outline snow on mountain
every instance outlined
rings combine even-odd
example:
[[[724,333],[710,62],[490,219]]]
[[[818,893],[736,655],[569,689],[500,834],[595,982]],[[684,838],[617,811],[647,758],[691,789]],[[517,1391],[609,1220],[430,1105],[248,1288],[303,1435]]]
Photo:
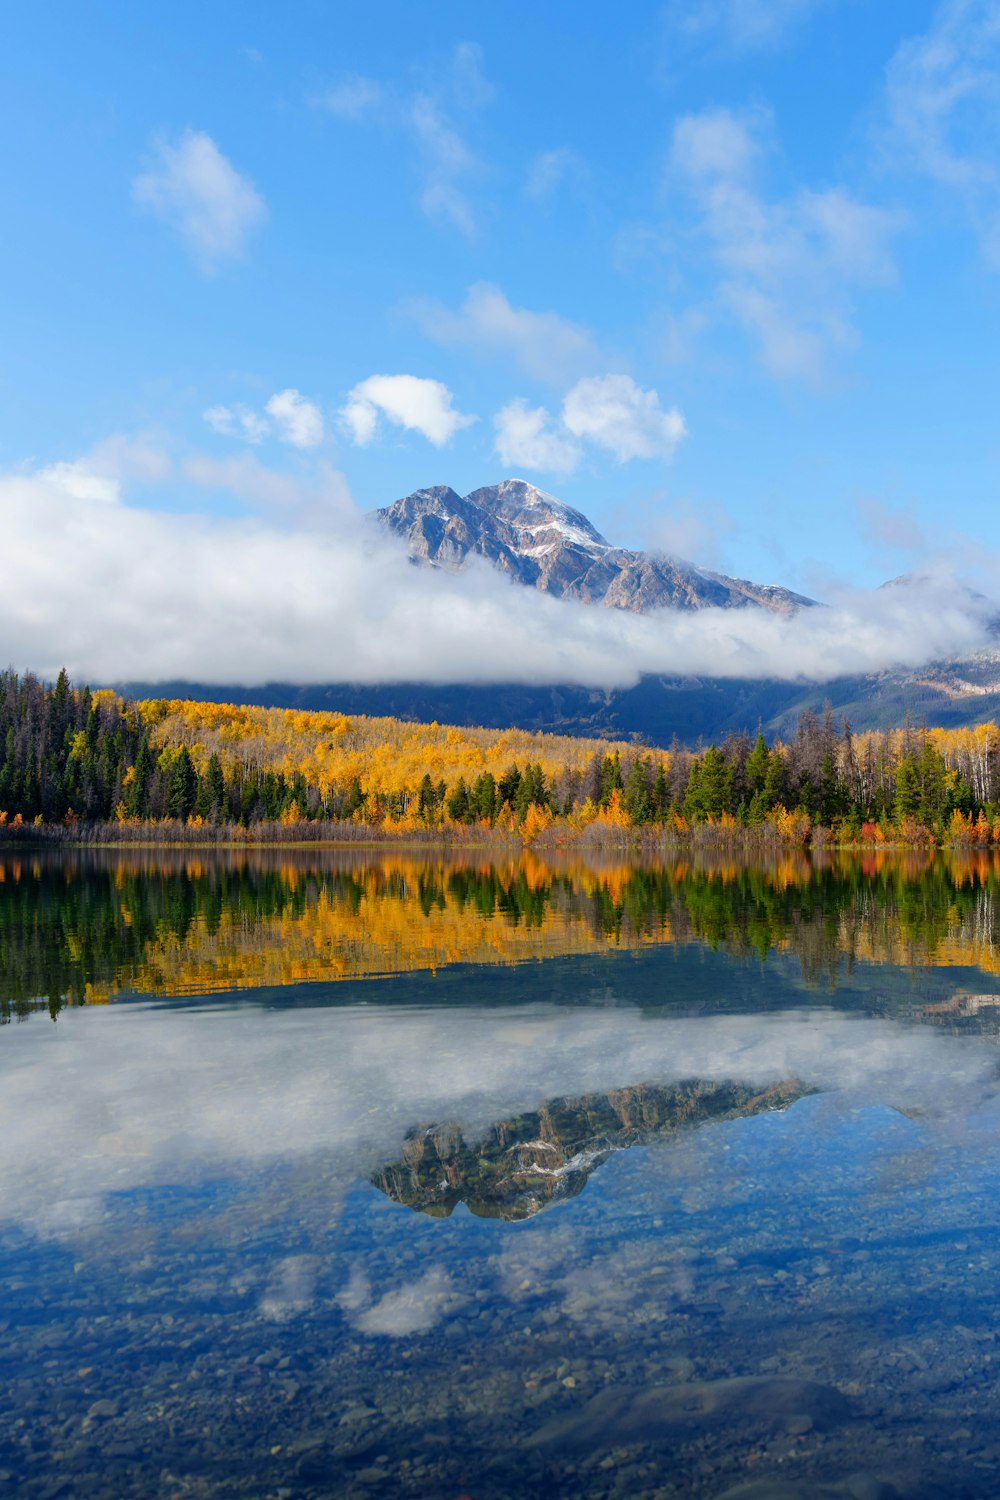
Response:
[[[815,601],[775,585],[761,585],[704,570],[677,558],[614,547],[600,534],[585,515],[525,481],[513,478],[474,490],[463,497],[446,485],[420,489],[373,513],[378,522],[405,539],[412,558],[427,565],[460,569],[472,555],[483,557],[514,580],[551,594],[639,613],[663,607],[686,609],[755,606],[786,615]]]

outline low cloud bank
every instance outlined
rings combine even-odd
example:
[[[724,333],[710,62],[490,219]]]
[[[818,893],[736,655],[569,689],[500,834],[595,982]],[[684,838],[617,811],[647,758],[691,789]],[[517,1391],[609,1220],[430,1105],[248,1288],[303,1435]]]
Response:
[[[986,645],[993,605],[943,577],[884,590],[844,593],[827,608],[807,610],[789,619],[753,609],[658,613],[641,617],[554,599],[508,582],[484,564],[454,575],[414,567],[397,540],[378,534],[364,517],[345,510],[342,482],[334,475],[328,517],[313,494],[293,525],[259,517],[211,518],[125,505],[118,475],[93,473],[83,461],[0,478],[0,524],[5,545],[4,587],[0,594],[0,658],[50,678],[64,664],[74,678],[95,683],[181,679],[220,684],[291,682],[510,682],[583,685],[607,689],[632,685],[644,674],[822,681],[969,654]]]

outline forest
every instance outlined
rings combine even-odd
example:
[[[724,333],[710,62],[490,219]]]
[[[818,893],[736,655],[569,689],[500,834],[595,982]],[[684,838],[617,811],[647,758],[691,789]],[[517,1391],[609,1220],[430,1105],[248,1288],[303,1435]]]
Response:
[[[618,836],[636,828],[669,838],[734,836],[751,829],[787,842],[1000,844],[1000,733],[992,721],[967,730],[914,727],[857,734],[831,714],[804,713],[790,739],[768,745],[762,735],[731,734],[719,745],[665,748],[493,729],[413,724],[402,720],[160,699],[128,700],[111,691],[74,687],[63,670],[53,686],[10,670],[0,675],[0,836],[128,837],[221,831],[283,838],[507,835],[525,842],[574,836]]]

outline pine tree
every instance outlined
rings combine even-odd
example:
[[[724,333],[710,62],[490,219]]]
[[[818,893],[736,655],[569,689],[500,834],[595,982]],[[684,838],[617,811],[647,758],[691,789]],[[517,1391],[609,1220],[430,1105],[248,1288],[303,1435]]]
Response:
[[[762,736],[759,732],[756,741],[746,763],[745,771],[747,791],[751,799],[759,793],[763,793],[771,760],[771,754]]]
[[[470,804],[468,789],[464,777],[460,776],[447,801],[446,806],[449,817],[454,821],[464,823],[471,821]]]
[[[189,752],[186,746],[181,746],[175,757],[167,788],[167,813],[169,817],[185,822],[195,809],[198,787],[197,775]]]
[[[652,815],[654,798],[650,780],[651,767],[647,758],[637,756],[629,767],[625,777],[622,795],[622,804],[626,812],[634,823],[644,823],[649,821]]]
[[[217,823],[225,820],[226,812],[225,780],[221,760],[217,753],[213,752],[209,759],[205,774],[200,781],[197,811],[203,817]]]
[[[662,759],[658,765],[653,791],[653,815],[658,822],[662,823],[666,821],[671,800],[669,784]]]
[[[916,814],[920,803],[920,779],[914,755],[910,751],[902,759],[897,769],[895,794],[893,806],[893,813],[897,822]]]
[[[425,773],[421,781],[418,792],[418,815],[426,822],[430,820],[438,800],[429,773]]]

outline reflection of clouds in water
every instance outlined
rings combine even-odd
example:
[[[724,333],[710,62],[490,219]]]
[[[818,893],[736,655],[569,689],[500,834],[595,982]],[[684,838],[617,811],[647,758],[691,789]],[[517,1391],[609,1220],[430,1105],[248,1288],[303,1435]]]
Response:
[[[360,1265],[355,1265],[351,1271],[348,1282],[335,1299],[357,1331],[373,1335],[400,1337],[429,1331],[455,1306],[464,1300],[456,1294],[449,1276],[441,1267],[431,1267],[417,1280],[389,1290],[374,1302],[370,1279]]]
[[[55,1027],[31,1023],[7,1029],[0,1045],[0,1216],[29,1222],[42,1233],[73,1231],[100,1216],[102,1195],[139,1186],[197,1181],[209,1172],[290,1160],[314,1152],[332,1153],[333,1197],[397,1152],[408,1129],[420,1121],[460,1119],[469,1140],[491,1123],[557,1096],[598,1092],[642,1082],[730,1079],[761,1086],[791,1077],[818,1088],[845,1091],[844,1107],[874,1099],[921,1111],[954,1136],[977,1109],[976,1129],[997,1133],[995,1054],[981,1042],[885,1021],[854,1019],[833,1012],[647,1020],[631,1009],[580,1012],[541,1006],[532,1008],[418,1012],[397,1007],[263,1012],[253,1008],[194,1012],[138,1008],[66,1012]]]
[[[83,1229],[100,1220],[103,1214],[104,1200],[99,1196],[80,1196],[59,1199],[39,1209],[34,1219],[33,1227],[44,1237],[56,1237]]]
[[[310,1255],[297,1255],[284,1258],[273,1269],[260,1303],[260,1312],[264,1317],[274,1321],[282,1321],[308,1308],[313,1302],[320,1263],[318,1257]]]
[[[359,1265],[354,1265],[351,1270],[348,1282],[335,1299],[345,1312],[354,1313],[361,1310],[371,1302],[371,1288],[370,1281],[366,1273]]]
[[[579,1251],[579,1238],[575,1229],[563,1220],[551,1219],[546,1223],[544,1236],[533,1233],[517,1233],[501,1243],[498,1270],[500,1286],[504,1295],[513,1301],[528,1300],[552,1290],[554,1269],[575,1259]]]
[[[442,1267],[432,1267],[419,1279],[387,1292],[372,1307],[357,1313],[353,1320],[355,1328],[364,1333],[399,1337],[430,1331],[452,1306],[463,1300],[455,1295],[450,1279]]]
[[[617,1309],[624,1310],[634,1302],[639,1286],[647,1296],[654,1276],[656,1299],[664,1305],[690,1296],[695,1285],[688,1255],[680,1251],[664,1257],[657,1244],[641,1241],[625,1245],[612,1253],[599,1255],[576,1267],[560,1281],[563,1294],[562,1309],[570,1318],[587,1323],[598,1315],[606,1317]]]
[[[548,1219],[542,1232],[517,1233],[499,1245],[497,1272],[498,1289],[509,1301],[522,1304],[527,1322],[539,1300],[558,1299],[563,1313],[576,1321],[591,1324],[595,1318],[614,1319],[625,1315],[639,1297],[653,1296],[660,1305],[667,1306],[689,1297],[695,1291],[695,1249],[668,1232],[642,1237],[609,1248],[579,1225]],[[650,1153],[642,1166],[645,1187],[655,1180],[656,1155],[670,1156],[670,1150]]]

